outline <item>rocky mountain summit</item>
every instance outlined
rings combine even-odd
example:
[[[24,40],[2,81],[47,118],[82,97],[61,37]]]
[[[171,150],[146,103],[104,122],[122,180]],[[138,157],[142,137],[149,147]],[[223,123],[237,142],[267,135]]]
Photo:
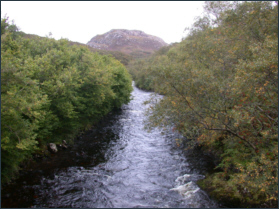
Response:
[[[152,53],[162,47],[169,45],[164,42],[161,38],[147,34],[142,31],[136,30],[114,29],[104,34],[93,37],[87,44],[88,45],[94,48],[99,49],[113,51],[119,51],[133,56],[134,57],[143,57],[148,55]]]

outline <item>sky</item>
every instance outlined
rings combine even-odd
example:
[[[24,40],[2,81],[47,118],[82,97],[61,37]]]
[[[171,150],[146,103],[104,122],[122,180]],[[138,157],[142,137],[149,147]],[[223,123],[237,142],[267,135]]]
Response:
[[[97,35],[103,34],[113,29],[141,30],[148,34],[162,38],[168,44],[176,42],[180,42],[182,38],[187,35],[184,31],[186,27],[190,27],[194,22],[195,17],[200,16],[203,11],[203,6],[204,2],[200,1],[1,1],[1,17],[3,18],[6,13],[10,21],[14,20],[14,22],[24,33],[35,34],[41,36],[47,36],[51,33],[53,38],[58,39],[65,38],[74,41],[86,44],[92,38]]]

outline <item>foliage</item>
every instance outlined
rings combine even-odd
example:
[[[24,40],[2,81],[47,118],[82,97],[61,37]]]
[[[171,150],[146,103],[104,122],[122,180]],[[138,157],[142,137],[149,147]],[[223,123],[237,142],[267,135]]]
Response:
[[[101,55],[106,55],[111,56],[120,61],[123,65],[127,66],[128,64],[132,59],[131,55],[129,55],[125,53],[118,51],[112,51],[97,49],[92,47],[85,44],[83,44],[76,42],[69,41],[70,46],[71,45],[75,45],[87,47],[91,52],[97,52]]]
[[[51,142],[59,143],[64,139],[72,141],[78,132],[91,126],[115,108],[120,108],[123,103],[129,102],[132,89],[130,76],[125,68],[120,62],[109,56],[92,53],[86,46],[72,46],[64,39],[57,41],[53,39],[34,36],[30,39],[25,37],[23,33],[19,32],[16,26],[11,24],[4,17],[1,21],[1,148],[2,182],[8,182],[16,172],[20,163],[45,144]]]
[[[129,72],[132,76],[135,83],[137,87],[150,91],[154,91],[155,89],[154,84],[154,76],[152,72],[152,70],[150,66],[156,66],[161,62],[157,60],[161,58],[160,55],[165,55],[168,51],[173,45],[168,45],[170,46],[166,46],[162,47],[154,53],[151,57],[144,59],[139,59],[131,60],[128,65],[127,68]]]
[[[221,193],[223,197],[231,198],[241,206],[277,207],[278,193],[278,46],[278,6],[270,2],[205,2],[205,15],[197,19],[192,28],[188,29],[190,34],[181,42],[143,62],[138,62],[129,68],[138,86],[147,81],[152,84],[152,88],[157,92],[166,95],[160,102],[151,102],[149,114],[151,114],[147,127],[151,128],[155,126],[171,126],[189,139],[189,145],[196,146],[202,146],[205,151],[209,152],[217,158],[216,173],[208,177],[205,181],[207,186],[211,188],[211,194]]]

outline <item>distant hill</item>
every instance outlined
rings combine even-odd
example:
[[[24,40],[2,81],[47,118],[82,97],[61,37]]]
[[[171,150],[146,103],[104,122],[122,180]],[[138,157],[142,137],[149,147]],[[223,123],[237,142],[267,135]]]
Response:
[[[167,46],[168,44],[164,42],[161,38],[147,34],[142,31],[136,30],[114,29],[104,34],[93,37],[87,44],[92,47],[98,49],[112,51],[119,51],[130,55],[134,58],[140,58],[145,57],[164,46]]]
[[[118,51],[108,51],[94,48],[88,45],[77,42],[69,41],[69,45],[78,45],[87,47],[90,51],[95,52],[97,52],[102,55],[110,55],[114,57],[115,59],[119,60],[122,64],[127,65],[132,58],[132,56]],[[38,38],[45,38],[47,37],[42,37],[37,35],[31,34],[27,34],[23,32],[22,33],[23,37],[31,39]]]
[[[69,44],[72,45],[80,45],[88,47],[89,50],[93,52],[97,52],[102,55],[110,55],[114,57],[115,59],[119,60],[122,64],[127,65],[128,65],[129,61],[132,60],[132,56],[125,53],[123,53],[119,51],[112,51],[97,49],[82,43],[69,41]]]

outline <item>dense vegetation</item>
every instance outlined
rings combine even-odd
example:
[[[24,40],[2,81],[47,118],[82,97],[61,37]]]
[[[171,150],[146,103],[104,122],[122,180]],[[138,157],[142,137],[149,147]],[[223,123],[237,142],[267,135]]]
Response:
[[[187,138],[189,145],[202,147],[205,152],[211,153],[214,157],[216,165],[215,172],[208,174],[206,179],[198,183],[213,196],[231,207],[278,207],[278,199],[278,4],[270,2],[205,2],[205,15],[197,19],[192,28],[189,29],[189,34],[182,42],[160,50],[148,60],[135,61],[129,65],[129,69],[136,83],[140,87],[166,95],[159,103],[151,102],[150,117],[147,127],[162,126],[172,126]]]
[[[93,53],[85,46],[72,45],[66,40],[62,39],[58,41],[50,38],[34,37],[28,38],[13,25],[8,22],[8,18],[1,18],[1,25],[1,170],[2,182],[7,182],[15,175],[21,162],[30,157],[32,153],[45,149],[47,143],[53,142],[58,143],[65,139],[69,142],[82,130],[86,129],[114,109],[129,101],[132,89],[131,78],[126,69],[121,63],[112,57]]]
[[[101,55],[109,55],[120,61],[122,64],[126,66],[132,60],[132,56],[118,51],[110,51],[98,49],[88,46],[88,45],[77,42],[75,42],[68,40],[68,44],[71,45],[83,46],[87,48],[92,52],[94,53],[97,52]],[[32,39],[45,38],[40,36],[31,34],[27,34],[21,31],[18,32],[21,33],[24,38]]]
[[[123,53],[119,51],[110,51],[98,49],[92,47],[85,44],[83,44],[76,42],[69,41],[69,44],[72,45],[77,45],[86,47],[92,52],[97,52],[101,55],[109,55],[120,61],[122,64],[126,66],[132,60],[132,56],[125,53]]]

